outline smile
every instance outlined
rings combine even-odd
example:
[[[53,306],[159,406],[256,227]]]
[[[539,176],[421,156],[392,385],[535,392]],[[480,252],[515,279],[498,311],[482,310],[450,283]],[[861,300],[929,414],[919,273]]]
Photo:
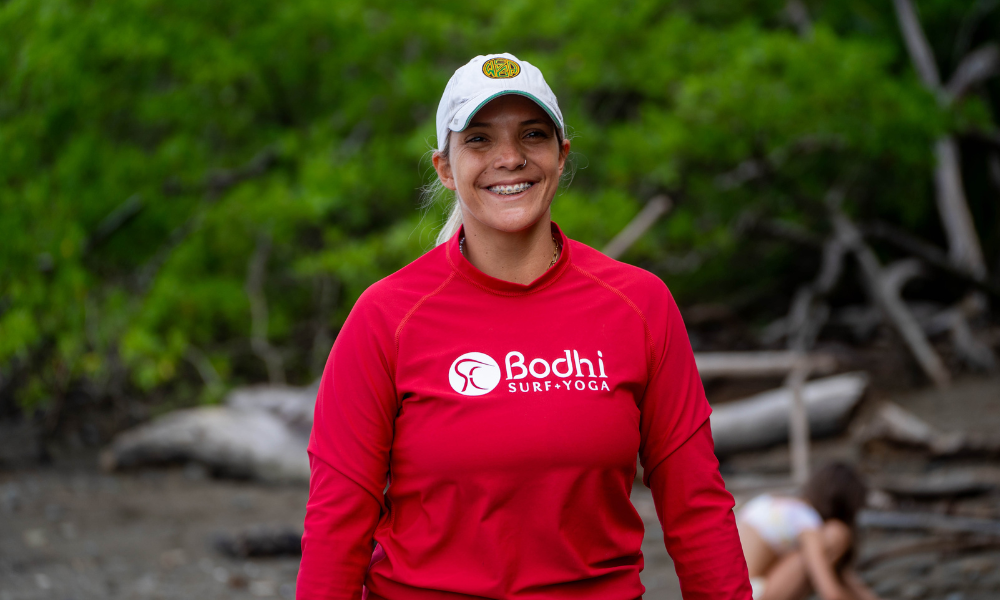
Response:
[[[530,188],[534,184],[530,182],[524,182],[519,184],[507,185],[499,185],[486,188],[490,191],[502,195],[511,195],[520,193]]]

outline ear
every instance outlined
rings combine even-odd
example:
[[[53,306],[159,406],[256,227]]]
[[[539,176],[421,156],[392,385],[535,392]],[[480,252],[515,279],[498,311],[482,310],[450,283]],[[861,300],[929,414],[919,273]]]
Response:
[[[432,155],[432,162],[439,179],[446,189],[456,191],[456,186],[450,163],[448,157],[439,151],[434,151]]]
[[[563,172],[570,148],[570,140],[566,139],[563,139],[559,151],[559,175],[561,176]]]

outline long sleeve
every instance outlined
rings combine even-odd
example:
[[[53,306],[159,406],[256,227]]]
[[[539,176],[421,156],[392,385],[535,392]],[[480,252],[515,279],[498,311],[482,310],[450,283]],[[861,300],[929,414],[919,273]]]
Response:
[[[749,600],[751,596],[747,569],[733,513],[734,500],[726,489],[719,473],[709,421],[706,420],[697,431],[653,471],[649,478],[657,513],[663,529],[666,548],[673,559],[684,599]]]
[[[381,514],[386,510],[383,494],[386,485],[397,403],[393,377],[393,343],[372,300],[362,296],[347,320],[333,347],[320,384],[309,448],[311,475],[296,596],[299,600],[360,598],[372,554],[373,535]]]
[[[719,473],[709,422],[710,410],[684,324],[674,301],[668,294],[665,309],[665,335],[655,349],[659,356],[640,404],[640,459],[644,468],[643,482],[651,488],[658,516],[663,529],[666,548],[673,559],[685,600],[703,599],[724,600],[748,600],[751,596],[747,570],[733,513],[734,500],[726,489]]]

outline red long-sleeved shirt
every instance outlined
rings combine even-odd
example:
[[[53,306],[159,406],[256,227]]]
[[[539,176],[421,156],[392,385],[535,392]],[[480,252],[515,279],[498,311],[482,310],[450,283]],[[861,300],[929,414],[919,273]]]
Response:
[[[632,600],[641,596],[643,523],[629,501],[638,451],[685,598],[750,599],[747,573],[732,512],[733,500],[720,478],[707,419],[710,412],[679,311],[663,282],[646,271],[617,262],[552,228],[564,247],[558,262],[528,286],[495,279],[477,270],[459,252],[458,235],[367,290],[355,305],[333,347],[319,391],[309,450],[312,470],[297,594],[299,600],[361,597],[363,587],[369,600],[500,598]]]

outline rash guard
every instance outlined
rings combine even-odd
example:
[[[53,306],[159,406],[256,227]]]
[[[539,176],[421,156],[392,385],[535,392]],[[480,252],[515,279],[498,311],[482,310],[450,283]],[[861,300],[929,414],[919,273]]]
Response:
[[[528,286],[495,279],[476,269],[459,251],[459,233],[398,272],[374,284],[358,299],[333,347],[320,385],[309,451],[312,473],[297,587],[298,599],[449,600],[479,598],[628,600],[641,597],[643,523],[630,501],[638,452],[685,598],[750,599],[747,572],[732,512],[733,498],[723,487],[708,425],[709,409],[680,313],[662,280],[643,270],[613,260],[585,245],[568,239],[552,224],[563,249],[557,263]]]

